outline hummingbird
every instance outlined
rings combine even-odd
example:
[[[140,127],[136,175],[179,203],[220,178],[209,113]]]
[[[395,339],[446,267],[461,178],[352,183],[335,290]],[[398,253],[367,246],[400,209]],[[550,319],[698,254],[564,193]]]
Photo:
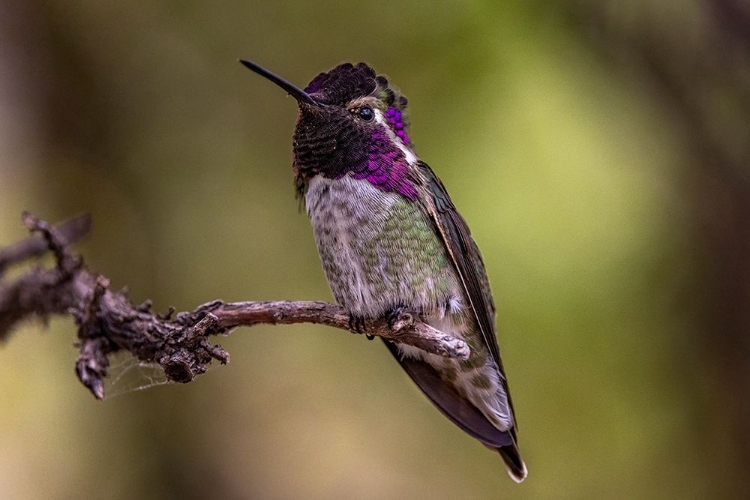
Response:
[[[369,65],[345,63],[315,77],[304,90],[253,62],[240,59],[241,64],[280,87],[297,101],[298,113],[293,139],[293,164],[296,192],[309,216],[321,262],[334,299],[350,314],[351,324],[362,325],[364,319],[393,319],[406,310],[417,315],[421,320],[444,333],[465,340],[471,352],[467,360],[446,358],[385,339],[384,343],[409,376],[440,411],[470,436],[499,453],[511,478],[520,483],[528,474],[517,444],[517,426],[508,385],[497,342],[495,322],[496,311],[483,259],[466,223],[454,205],[443,184],[431,168],[417,156],[409,136],[410,125],[406,97],[383,75],[378,75]]]

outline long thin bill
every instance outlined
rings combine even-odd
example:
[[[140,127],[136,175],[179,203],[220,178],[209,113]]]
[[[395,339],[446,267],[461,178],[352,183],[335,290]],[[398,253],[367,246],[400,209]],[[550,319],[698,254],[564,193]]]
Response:
[[[238,61],[254,72],[276,84],[283,89],[300,103],[304,103],[315,106],[319,105],[312,97],[303,90],[279,76],[253,62],[241,59]]]

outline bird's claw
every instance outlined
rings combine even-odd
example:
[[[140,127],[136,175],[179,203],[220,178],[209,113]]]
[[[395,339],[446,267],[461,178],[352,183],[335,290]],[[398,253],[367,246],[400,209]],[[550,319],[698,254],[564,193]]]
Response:
[[[407,308],[404,306],[397,306],[386,313],[385,317],[387,321],[388,325],[391,330],[394,330],[397,322],[400,320],[403,313],[407,312]]]
[[[356,333],[360,334],[364,332],[365,326],[365,317],[361,316],[350,314],[348,323],[349,325],[349,329]]]

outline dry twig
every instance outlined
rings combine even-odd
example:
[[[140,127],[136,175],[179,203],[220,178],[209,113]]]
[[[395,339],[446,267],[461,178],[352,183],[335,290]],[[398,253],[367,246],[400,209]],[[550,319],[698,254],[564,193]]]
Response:
[[[45,319],[52,315],[72,315],[77,323],[80,352],[75,366],[80,381],[99,399],[104,398],[104,382],[109,364],[108,354],[125,349],[141,361],[160,364],[169,380],[186,383],[205,372],[211,360],[227,363],[230,355],[219,345],[209,342],[210,335],[225,335],[238,326],[252,326],[260,324],[316,323],[354,332],[349,315],[341,307],[323,302],[293,302],[289,301],[225,303],[217,300],[201,305],[192,311],[175,314],[172,308],[166,315],[153,314],[149,300],[141,305],[132,304],[124,291],[112,292],[108,279],[87,269],[81,257],[71,252],[69,246],[88,232],[90,222],[87,215],[54,226],[29,214],[24,214],[23,223],[33,232],[40,233],[0,251],[0,278],[7,267],[49,251],[55,255],[56,265],[48,269],[36,268],[7,283],[0,281],[0,341],[7,339],[13,327],[26,318],[36,316]],[[390,326],[385,319],[365,320],[361,332],[390,341],[411,345],[441,356],[468,359],[469,349],[463,341],[447,335],[420,321],[415,314],[404,312]]]

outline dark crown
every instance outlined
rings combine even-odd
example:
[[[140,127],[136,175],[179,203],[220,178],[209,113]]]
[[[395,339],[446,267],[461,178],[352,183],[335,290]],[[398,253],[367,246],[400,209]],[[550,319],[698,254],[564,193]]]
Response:
[[[361,62],[355,65],[348,63],[341,64],[328,72],[320,74],[311,81],[305,89],[308,94],[312,94],[317,101],[326,104],[343,106],[355,99],[372,95],[382,99],[389,107],[395,104],[398,91],[390,87],[386,77],[378,74],[366,63]],[[407,103],[405,96],[399,96],[398,107],[404,109]]]

